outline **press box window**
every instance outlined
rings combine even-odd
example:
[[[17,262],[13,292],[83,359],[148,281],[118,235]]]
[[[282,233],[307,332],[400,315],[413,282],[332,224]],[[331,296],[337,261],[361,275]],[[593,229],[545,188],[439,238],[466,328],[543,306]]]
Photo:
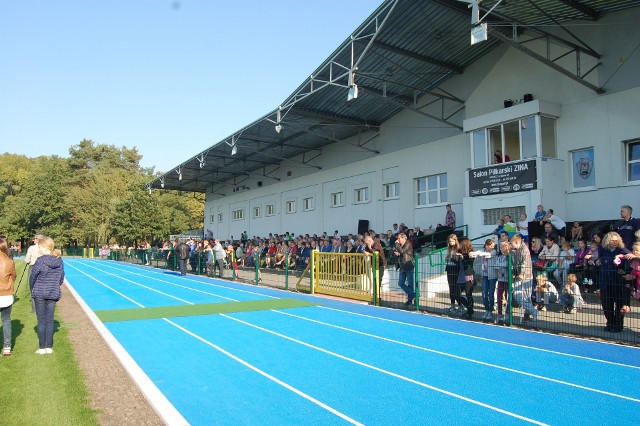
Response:
[[[244,210],[236,210],[232,212],[232,219],[235,220],[240,220],[244,219]]]
[[[337,192],[331,194],[331,206],[334,207],[339,207],[344,206],[344,192]]]
[[[297,212],[296,211],[296,204],[294,200],[290,201],[287,201],[285,205],[286,211],[286,213],[290,213],[289,214]]]
[[[399,198],[400,194],[399,187],[399,182],[392,182],[394,183],[390,183],[383,185],[383,189],[384,199],[386,200]]]
[[[416,179],[416,205],[421,206],[436,205],[448,202],[447,181],[447,173],[424,177]]]
[[[364,187],[362,188],[358,188],[354,190],[354,203],[357,204],[361,203],[365,203],[369,201],[369,189],[368,187]]]
[[[271,204],[267,204],[269,205],[266,205],[266,216],[273,216],[275,213],[275,205]]]
[[[303,198],[303,211],[310,211],[314,210],[314,199],[313,197]]]

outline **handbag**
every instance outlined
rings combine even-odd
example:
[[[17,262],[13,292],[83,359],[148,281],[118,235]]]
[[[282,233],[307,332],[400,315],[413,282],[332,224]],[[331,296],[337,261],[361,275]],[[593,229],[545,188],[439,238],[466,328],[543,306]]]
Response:
[[[547,261],[544,259],[539,259],[535,264],[536,267],[545,268],[547,265]]]

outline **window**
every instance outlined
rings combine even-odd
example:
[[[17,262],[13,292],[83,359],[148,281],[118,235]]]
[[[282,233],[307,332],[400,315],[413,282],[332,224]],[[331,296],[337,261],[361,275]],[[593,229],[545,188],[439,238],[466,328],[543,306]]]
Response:
[[[537,115],[532,115],[484,128],[475,130],[470,133],[472,147],[473,167],[477,168],[500,162],[495,157],[496,151],[501,151],[504,156],[509,156],[509,162],[538,156],[538,145],[543,157],[556,157],[555,119]],[[540,125],[540,132],[537,130]]]
[[[626,153],[627,182],[640,182],[640,140],[635,140],[626,143],[625,151]]]
[[[232,219],[235,220],[240,220],[244,219],[244,210],[240,209],[241,210],[234,210],[232,213]]]
[[[289,200],[291,201],[287,201],[285,205],[286,213],[295,213],[296,211],[296,205],[295,200]]]
[[[308,197],[303,199],[303,211],[310,211],[314,210],[314,197]]]
[[[261,207],[258,206],[253,208],[253,218],[257,218],[261,217]]]
[[[273,204],[267,204],[266,207],[266,216],[273,216],[275,213],[275,205]]]
[[[516,223],[520,221],[520,217],[522,213],[526,213],[525,206],[515,206],[511,207],[503,207],[499,208],[482,210],[483,214],[483,225],[497,225],[498,219],[503,219],[506,214],[511,215],[512,219]]]
[[[399,190],[399,182],[392,182],[394,183],[390,183],[383,185],[383,195],[385,200],[390,199],[394,199],[399,198],[400,193]]]
[[[339,207],[344,206],[344,192],[340,191],[341,192],[336,192],[331,194],[331,206],[334,207]]]
[[[354,191],[354,203],[357,204],[361,203],[365,203],[369,201],[369,188],[367,187],[364,187],[360,188],[356,188]]]
[[[218,221],[220,224],[223,220],[223,215],[222,213],[218,213]]]
[[[215,222],[214,218],[215,220],[215,216],[216,215],[212,214],[210,216],[210,223],[214,223]]]
[[[595,187],[594,151],[593,148],[571,151],[572,180],[573,188],[584,188]]]
[[[436,205],[448,202],[447,185],[447,174],[445,173],[416,179],[416,205],[419,206]]]

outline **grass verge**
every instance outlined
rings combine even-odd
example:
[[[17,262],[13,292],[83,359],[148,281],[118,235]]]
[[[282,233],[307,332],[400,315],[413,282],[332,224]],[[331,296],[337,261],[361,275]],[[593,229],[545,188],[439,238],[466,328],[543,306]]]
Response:
[[[21,425],[48,424],[65,425],[97,425],[96,410],[91,409],[89,403],[89,393],[83,381],[83,376],[75,359],[72,346],[69,340],[67,327],[72,325],[61,324],[57,314],[55,318],[54,345],[54,355],[36,355],[35,350],[39,348],[36,327],[37,322],[35,314],[31,312],[29,289],[24,261],[15,261],[18,274],[15,286],[18,290],[11,314],[13,355],[0,358],[0,373],[2,417],[2,424]]]

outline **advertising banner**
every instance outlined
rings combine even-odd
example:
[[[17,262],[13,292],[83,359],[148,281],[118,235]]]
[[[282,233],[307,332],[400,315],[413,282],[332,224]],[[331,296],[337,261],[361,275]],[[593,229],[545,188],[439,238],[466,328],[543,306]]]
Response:
[[[503,163],[481,168],[475,169],[469,171],[469,186],[470,196],[478,196],[503,193],[507,193],[529,191],[537,188],[536,160],[532,159],[527,161]]]

